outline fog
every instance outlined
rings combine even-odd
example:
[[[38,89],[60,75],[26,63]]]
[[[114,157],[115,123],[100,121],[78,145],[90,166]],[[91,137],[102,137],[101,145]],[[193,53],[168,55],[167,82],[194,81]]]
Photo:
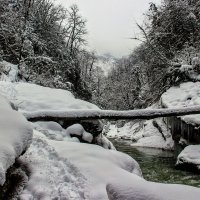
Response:
[[[57,3],[60,3],[66,7],[68,7],[73,4],[77,4],[79,7],[81,15],[87,20],[87,27],[88,33],[87,37],[88,43],[88,48],[92,50],[96,50],[100,54],[109,53],[117,57],[125,56],[131,52],[140,42],[134,40],[130,40],[129,38],[139,34],[139,31],[136,25],[136,21],[141,24],[145,18],[144,13],[148,10],[150,2],[160,3],[160,0],[97,0],[56,0]]]

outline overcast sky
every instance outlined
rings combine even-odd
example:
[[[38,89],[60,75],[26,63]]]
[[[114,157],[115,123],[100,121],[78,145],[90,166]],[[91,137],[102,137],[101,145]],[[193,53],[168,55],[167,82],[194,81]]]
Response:
[[[109,53],[117,57],[125,56],[129,54],[132,49],[139,43],[137,41],[126,39],[134,36],[134,34],[139,32],[135,24],[136,21],[142,23],[144,17],[143,13],[145,13],[148,9],[150,2],[154,2],[158,5],[162,0],[54,0],[67,7],[75,3],[79,6],[80,12],[83,17],[87,19],[88,41],[88,45],[91,50],[96,50],[100,54]]]

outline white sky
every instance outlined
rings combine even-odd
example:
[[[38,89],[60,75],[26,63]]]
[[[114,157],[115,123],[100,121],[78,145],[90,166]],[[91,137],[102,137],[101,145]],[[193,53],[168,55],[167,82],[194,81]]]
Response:
[[[154,2],[158,5],[162,0],[55,0],[57,4],[57,2],[67,7],[75,3],[79,6],[80,12],[83,17],[87,19],[88,41],[88,47],[92,50],[96,50],[97,53],[101,54],[105,53],[109,53],[117,57],[128,55],[133,48],[139,43],[137,41],[128,39],[126,38],[134,37],[135,33],[139,32],[135,24],[136,21],[142,23],[144,17],[143,13],[144,13],[148,10],[150,2]]]

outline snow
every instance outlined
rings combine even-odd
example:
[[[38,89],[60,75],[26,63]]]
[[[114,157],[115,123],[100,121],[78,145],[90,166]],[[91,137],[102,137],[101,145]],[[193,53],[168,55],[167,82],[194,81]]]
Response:
[[[186,82],[188,83],[183,83],[176,87],[172,87],[166,92],[162,95],[161,99],[163,106],[167,107],[168,108],[187,107],[198,106],[200,105],[200,82]],[[181,119],[187,123],[196,125],[194,124],[200,125],[200,114],[195,114],[197,115],[190,115],[182,116]]]
[[[66,134],[72,136],[78,136],[79,139],[79,137],[84,141],[90,143],[92,143],[93,139],[93,135],[90,133],[84,130],[83,126],[80,124],[75,124],[71,126],[66,129]]]
[[[95,67],[97,66],[101,68],[103,71],[105,76],[107,76],[111,70],[113,68],[114,68],[116,60],[116,59],[111,56],[103,55],[101,56],[99,56],[97,62],[95,63]]]
[[[141,176],[141,172],[138,164],[132,158],[125,154],[112,150],[107,150],[99,146],[95,145],[79,143],[74,143],[54,141],[50,141],[50,143],[56,150],[61,157],[66,158],[80,170],[83,175],[87,178],[88,197],[88,199],[93,199],[104,200],[108,199],[106,192],[106,184],[110,181],[118,179],[124,179],[129,176],[133,175],[134,177],[138,176],[133,174],[133,173],[137,174]]]
[[[141,172],[137,162],[127,155],[120,152],[105,149],[99,146],[95,145],[79,143],[67,141],[60,141],[50,140],[40,132],[34,130],[33,142],[28,150],[20,159],[24,162],[30,164],[31,174],[30,179],[28,183],[20,197],[22,200],[33,199],[73,199],[77,200],[86,199],[93,199],[104,200],[108,199],[106,192],[106,185],[109,181],[121,178],[125,178],[131,175],[135,177],[141,176]]]
[[[54,112],[61,113],[66,110],[73,110],[90,109],[94,109],[98,110],[99,108],[93,104],[90,103],[79,99],[75,99],[75,98],[71,92],[65,90],[59,89],[54,89],[37,85],[28,83],[14,83],[0,82],[0,91],[2,91],[5,96],[15,104],[18,108],[20,112],[30,113],[37,113],[43,115],[46,113],[50,112]],[[7,94],[6,92],[8,87],[9,92]]]
[[[118,200],[127,199],[148,200],[174,200],[178,199],[187,200],[198,200],[200,193],[199,188],[181,185],[176,185],[155,183],[144,180],[141,176],[141,172],[137,162],[127,155],[120,152],[105,149],[96,145],[86,144],[67,141],[60,141],[50,140],[40,132],[34,131],[34,137],[31,146],[27,152],[21,157],[22,161],[30,164],[31,174],[28,184],[19,198],[23,200],[32,199],[70,199],[79,200],[83,199],[94,200],[102,200],[111,199]],[[108,191],[109,198],[107,195]]]
[[[106,149],[109,149],[116,150],[116,149],[112,143],[112,142],[109,141],[104,135],[100,134],[96,139],[96,144],[100,145],[101,146]]]
[[[130,176],[125,179],[121,179],[120,181],[116,182],[117,181],[110,182],[107,186],[107,191],[109,198],[109,200],[199,200],[200,190],[199,188],[192,187],[188,186],[173,184],[164,184],[145,181],[144,179],[139,179],[135,180],[134,177]]]
[[[66,130],[61,127],[61,125],[55,122],[51,121],[40,121],[33,123],[32,126],[34,129],[38,131],[43,133],[47,138],[55,140],[60,140],[58,141],[64,140],[67,135],[65,134]]]
[[[176,165],[189,164],[195,165],[199,171],[200,169],[200,145],[190,145],[186,147],[185,148],[179,155],[177,159],[177,161]]]
[[[82,136],[85,131],[82,125],[78,124],[75,124],[71,126],[66,129],[66,133],[69,135],[73,135]]]
[[[14,65],[10,63],[5,61],[1,61],[0,64],[1,72],[2,70],[0,77],[0,81],[3,81],[14,82],[18,80],[17,74],[18,76],[18,69],[17,65]]]
[[[174,113],[180,112],[178,113],[182,116],[187,111],[194,113],[200,110],[200,106],[192,106],[186,109],[179,108],[173,109],[149,109],[126,111],[117,111],[109,110],[105,111],[101,110],[95,105],[85,101],[75,98],[71,92],[65,90],[59,89],[54,89],[33,84],[27,83],[12,83],[8,82],[0,81],[0,92],[5,96],[25,115],[27,119],[42,118],[48,117],[55,118],[64,118],[69,120],[76,119],[85,119],[86,117],[89,119],[100,119],[102,118],[125,119],[129,118],[134,119],[147,119],[151,118],[160,117],[161,115],[170,116]]]
[[[181,65],[180,69],[178,69],[182,72],[186,72],[192,70],[193,70],[193,66],[191,65]]]
[[[108,131],[107,136],[111,138],[116,138],[131,141],[129,142],[131,146],[143,147],[156,148],[168,150],[173,150],[174,146],[174,143],[169,130],[167,128],[162,119],[156,119],[157,124],[158,123],[162,129],[162,135],[160,132],[153,124],[153,121],[155,121],[156,120],[150,120],[144,121],[134,122],[134,121],[126,123],[122,128],[118,128],[114,125],[110,125],[110,130]]]
[[[84,131],[82,138],[83,140],[89,143],[91,143],[93,140],[93,135],[91,133]]]
[[[20,200],[38,199],[42,199],[46,200],[53,199],[71,199],[78,200],[85,199],[87,191],[85,187],[85,178],[74,165],[70,163],[67,159],[60,157],[53,147],[48,143],[48,139],[42,134],[40,132],[34,131],[33,141],[30,147],[26,153],[19,158],[25,163],[30,164],[31,175],[28,183],[20,196]]]
[[[29,180],[19,198],[22,200],[39,199],[47,200],[52,199],[63,199],[78,200],[87,199],[89,200],[126,199],[165,200],[187,199],[196,200],[199,198],[200,192],[199,188],[180,185],[168,185],[149,182],[144,180],[138,163],[131,157],[115,150],[106,150],[109,149],[114,149],[112,143],[104,136],[100,134],[95,139],[97,144],[101,144],[103,147],[94,144],[80,143],[81,139],[89,143],[94,140],[92,133],[87,133],[80,124],[75,124],[65,129],[59,124],[53,121],[39,121],[32,123],[28,123],[20,113],[12,110],[10,106],[4,98],[0,98],[0,109],[2,114],[0,118],[0,181],[5,182],[5,173],[8,167],[12,165],[17,157],[30,145],[28,149],[19,159],[29,167],[30,171],[30,175]],[[17,106],[19,111],[30,116],[48,116],[51,114],[64,117],[70,113],[72,117],[79,115],[92,114],[95,109],[95,115],[103,114],[98,107],[90,103],[75,98],[70,92],[58,89],[53,89],[32,84],[26,83],[18,83],[0,82],[0,92]],[[113,136],[118,130],[121,135],[126,134],[125,129],[130,137],[139,143],[146,144],[153,146],[152,141],[161,143],[162,148],[167,146],[170,142],[171,138],[163,122],[157,121],[162,130],[162,134],[155,127],[152,120],[148,120],[140,126],[139,122],[130,123],[117,130],[115,127],[111,126]],[[141,115],[157,112],[159,116],[160,111],[144,110],[144,114],[137,110],[134,114]],[[117,115],[116,112],[107,111],[105,114]],[[34,130],[33,138],[31,144],[32,132],[31,126]],[[132,116],[133,112],[128,113]],[[123,112],[124,115],[128,114]],[[149,142],[145,141],[149,139]]]
[[[15,161],[16,158],[18,157],[27,149],[31,142],[32,136],[32,129],[31,129],[29,124],[26,120],[21,114],[16,111],[12,110],[11,106],[9,104],[4,98],[5,97],[0,96],[0,114],[1,112],[0,119],[0,185],[3,185],[5,181],[6,172],[9,167],[12,166]]]

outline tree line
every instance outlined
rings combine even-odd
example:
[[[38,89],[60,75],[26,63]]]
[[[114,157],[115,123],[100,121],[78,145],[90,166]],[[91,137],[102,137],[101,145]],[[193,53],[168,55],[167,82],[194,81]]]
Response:
[[[97,103],[102,107],[108,109],[126,109],[145,108],[157,102],[162,94],[170,87],[185,81],[199,81],[197,78],[200,72],[200,0],[163,0],[159,6],[151,2],[148,12],[145,15],[145,20],[142,25],[137,24],[140,31],[141,32],[140,37],[132,37],[129,39],[140,40],[141,44],[128,56],[117,61],[114,68],[105,79],[100,89],[101,93]]]
[[[85,50],[85,46],[87,42],[84,37],[87,33],[86,24],[86,20],[80,15],[78,7],[76,5],[66,8],[60,5],[56,5],[50,0],[0,0],[0,57],[4,60],[18,65],[19,73],[19,78],[29,82],[33,82],[41,85],[72,90],[76,95],[84,99],[91,100],[91,93],[82,75],[85,69],[82,69],[82,62],[92,62],[93,58],[91,53]]]

